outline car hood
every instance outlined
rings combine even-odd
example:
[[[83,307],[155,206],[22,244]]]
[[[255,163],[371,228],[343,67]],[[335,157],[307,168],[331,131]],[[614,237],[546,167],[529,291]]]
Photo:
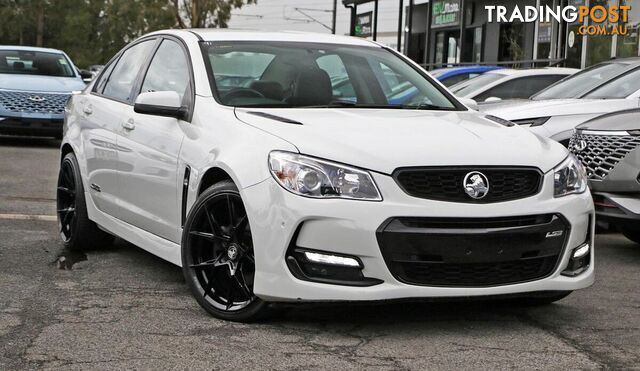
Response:
[[[435,111],[376,109],[236,109],[236,116],[243,122],[282,138],[296,146],[302,153],[336,161],[388,174],[401,167],[430,166],[534,166],[545,172],[553,168],[567,156],[567,150],[557,143],[539,136],[517,126],[508,127],[487,119],[481,114],[471,111]]]
[[[601,99],[563,99],[561,100],[555,100],[533,101],[532,100],[507,102],[500,104],[479,106],[482,112],[509,120],[517,120],[543,117],[547,117],[575,115],[597,115],[620,110],[638,107],[640,101],[633,99],[609,99],[605,100]]]
[[[86,85],[80,78],[33,75],[15,74],[0,74],[0,90],[13,90],[24,91],[47,92],[64,92],[68,93],[74,91],[80,91],[84,89]]]
[[[597,117],[579,126],[578,129],[586,130],[609,131],[631,131],[640,130],[640,109],[633,109],[629,110],[621,111]]]

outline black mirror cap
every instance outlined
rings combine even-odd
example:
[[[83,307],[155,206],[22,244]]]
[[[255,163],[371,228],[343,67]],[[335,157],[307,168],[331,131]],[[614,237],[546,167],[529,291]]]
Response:
[[[79,72],[80,76],[83,80],[87,80],[91,81],[93,79],[94,75],[93,73],[87,70],[80,70]]]
[[[155,116],[172,117],[178,119],[184,119],[188,116],[188,111],[187,107],[183,106],[177,108],[137,103],[134,106],[134,112],[142,114],[155,115]]]

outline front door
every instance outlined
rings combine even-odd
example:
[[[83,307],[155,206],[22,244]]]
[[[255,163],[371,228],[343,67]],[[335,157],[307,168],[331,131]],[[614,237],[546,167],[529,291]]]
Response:
[[[133,107],[129,107],[122,123],[117,144],[122,150],[119,155],[118,180],[119,185],[120,219],[139,228],[176,243],[180,242],[180,226],[181,214],[180,201],[182,178],[178,175],[183,173],[178,167],[180,150],[184,136],[184,129],[188,122],[173,118],[135,113]],[[188,59],[179,43],[171,39],[164,39],[157,49],[142,80],[139,92],[164,91],[176,91],[184,102],[191,102],[193,98],[190,86],[190,77]]]

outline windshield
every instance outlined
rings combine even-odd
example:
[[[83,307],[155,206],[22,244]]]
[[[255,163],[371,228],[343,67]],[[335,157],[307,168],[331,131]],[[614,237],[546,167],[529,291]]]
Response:
[[[584,70],[564,79],[530,98],[533,100],[567,99],[574,98],[578,98],[609,80],[623,71],[628,65],[620,63],[604,63],[592,67],[588,69]]]
[[[205,42],[201,44],[213,78],[212,85],[220,102],[225,105],[241,107],[288,107],[292,108],[313,107],[393,108],[452,110],[462,109],[449,99],[444,92],[399,57],[381,47],[365,47],[349,45],[322,44],[294,42]]]
[[[489,84],[501,79],[506,76],[504,74],[496,73],[486,73],[471,79],[455,85],[450,88],[453,93],[457,96],[462,97],[466,97],[476,92],[480,89],[485,87]]]
[[[62,77],[74,77],[75,75],[73,68],[67,58],[62,54],[36,51],[16,50],[0,50],[0,73],[7,74],[17,74],[40,75]]]
[[[640,68],[625,74],[587,94],[584,98],[591,99],[624,99],[631,95],[640,89]]]

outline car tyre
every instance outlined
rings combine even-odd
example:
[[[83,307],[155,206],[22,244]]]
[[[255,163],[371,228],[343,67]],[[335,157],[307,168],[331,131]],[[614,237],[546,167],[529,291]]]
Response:
[[[234,183],[230,181],[223,181],[208,188],[200,195],[191,209],[183,230],[182,245],[182,266],[184,277],[195,299],[205,310],[216,318],[239,322],[251,322],[264,318],[268,309],[268,304],[253,294],[255,271],[255,263],[252,236],[247,214],[239,192]]]
[[[57,188],[57,196],[56,200],[57,208],[58,229],[65,248],[72,250],[79,250],[91,248],[105,248],[113,243],[114,237],[98,228],[96,224],[88,218],[84,190],[78,163],[76,156],[71,152],[64,157],[61,163],[58,179]]]
[[[640,244],[640,230],[635,230],[623,229],[623,231],[622,232],[625,237],[634,242],[637,244]]]

